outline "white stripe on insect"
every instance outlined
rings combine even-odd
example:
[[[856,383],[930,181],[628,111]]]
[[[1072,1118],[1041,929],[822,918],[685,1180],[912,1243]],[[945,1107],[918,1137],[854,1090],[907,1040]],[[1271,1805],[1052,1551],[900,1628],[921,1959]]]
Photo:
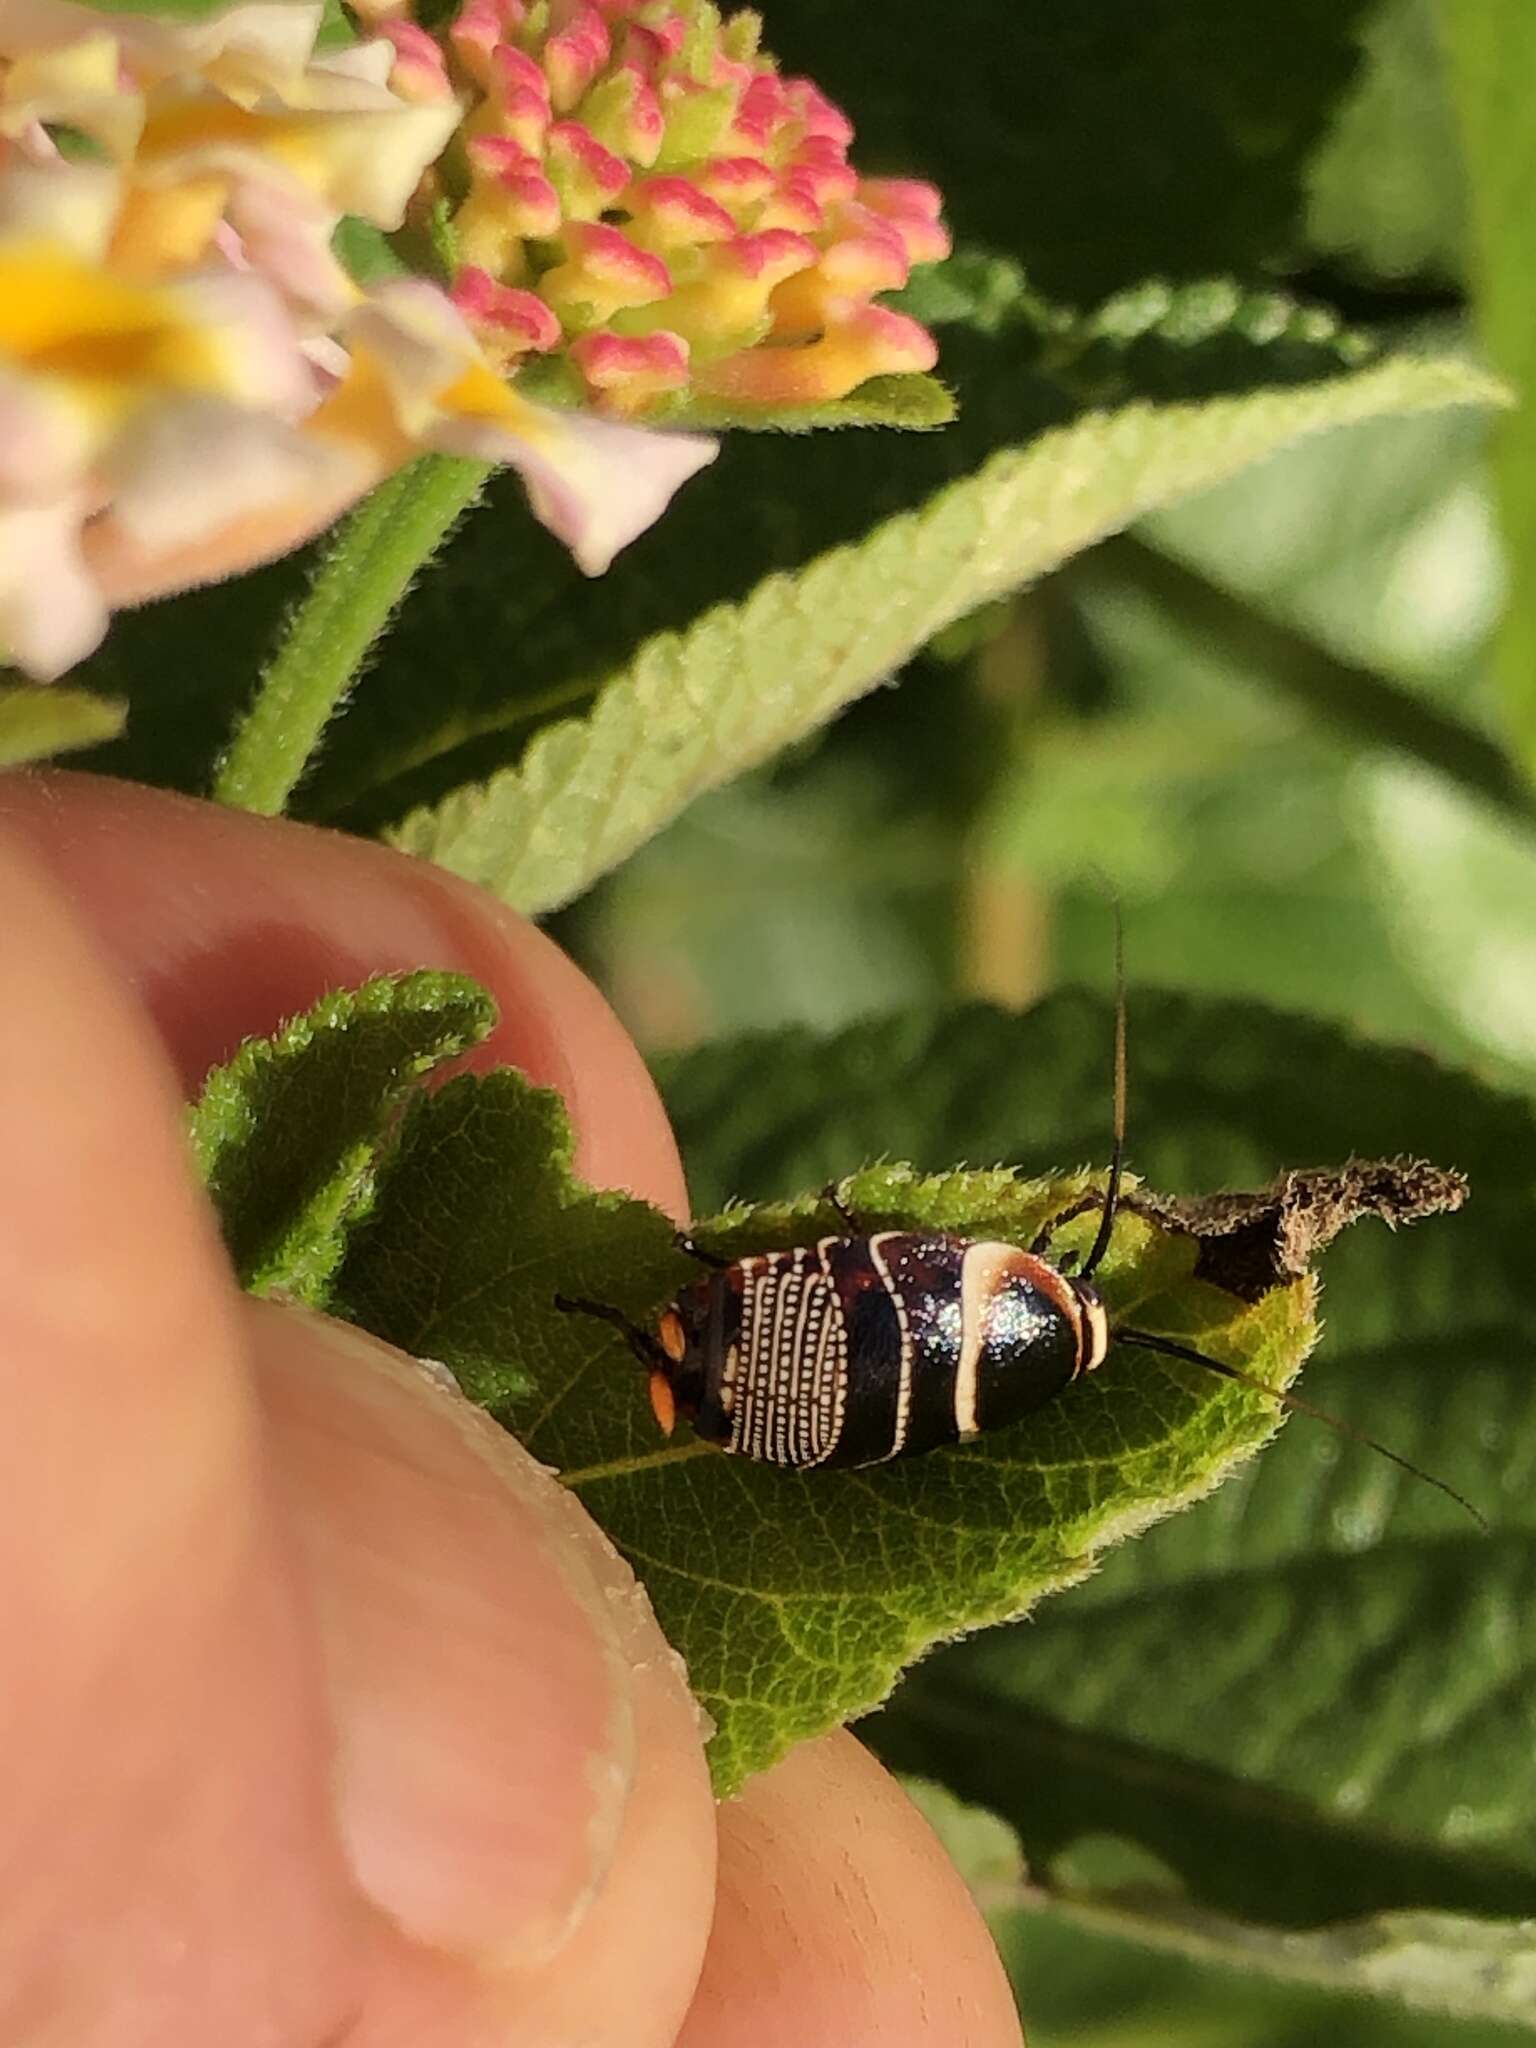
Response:
[[[886,1458],[899,1456],[905,1445],[909,1428],[913,1386],[913,1345],[904,1295],[894,1282],[882,1251],[883,1245],[901,1233],[887,1232],[870,1237],[867,1242],[871,1261],[883,1284],[894,1309],[898,1325],[900,1350],[897,1398],[892,1443]]]
[[[985,1240],[968,1247],[963,1257],[961,1281],[961,1346],[953,1392],[955,1424],[962,1440],[978,1433],[979,1366],[986,1335],[988,1312],[998,1281],[1019,1257],[1018,1247]]]

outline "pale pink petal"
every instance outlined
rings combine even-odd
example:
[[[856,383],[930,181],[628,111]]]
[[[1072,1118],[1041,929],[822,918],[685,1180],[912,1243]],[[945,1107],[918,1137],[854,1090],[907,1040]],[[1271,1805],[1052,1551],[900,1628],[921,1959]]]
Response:
[[[0,237],[52,242],[92,265],[104,262],[121,201],[122,184],[119,174],[112,166],[59,159],[44,164],[11,160],[0,175]]]
[[[0,81],[0,132],[16,138],[42,123],[61,123],[91,138],[116,160],[130,157],[142,131],[144,109],[142,96],[121,84],[118,40],[99,25],[97,33],[58,47],[17,56]],[[0,7],[0,41],[4,35],[4,10]]]
[[[534,515],[569,549],[578,566],[590,577],[602,574],[622,549],[655,523],[681,485],[716,458],[719,445],[707,437],[634,428],[592,416],[530,407],[538,416],[532,435],[515,443],[487,432],[477,436],[456,422],[437,439],[448,451],[489,456],[509,463],[522,476]]]
[[[602,574],[620,550],[656,520],[682,483],[715,458],[717,445],[705,437],[648,431],[530,404],[497,383],[490,384],[498,402],[474,410],[449,403],[455,380],[484,363],[461,316],[440,290],[419,279],[396,279],[378,287],[348,325],[348,337],[367,350],[388,385],[401,425],[414,439],[434,449],[508,464],[522,474],[535,515],[569,547],[579,566],[588,574]]]
[[[302,186],[251,177],[240,181],[231,191],[218,241],[237,268],[253,270],[270,282],[307,321],[322,330],[333,325],[358,298],[357,287],[333,252],[332,239],[340,216]]]
[[[271,411],[284,419],[299,419],[311,410],[319,393],[313,367],[303,352],[291,318],[279,295],[259,275],[219,268],[199,274],[170,288],[187,323],[202,328],[220,345],[219,391],[230,400]]]
[[[81,557],[80,532],[85,506],[84,492],[75,492],[35,505],[0,505],[0,651],[37,680],[54,680],[91,652],[106,631],[107,605]]]
[[[289,552],[321,531],[380,478],[381,470],[364,447],[312,437],[258,412],[245,412],[210,399],[159,408],[114,449],[107,480],[114,490],[109,506],[86,527],[83,547],[92,572],[112,605],[131,605],[184,588],[223,579]]]
[[[209,73],[226,91],[253,93],[267,86],[283,87],[298,75],[309,60],[323,13],[322,0],[240,0],[217,13],[195,19],[113,12],[108,23],[134,73],[148,80],[194,70]],[[12,55],[102,32],[103,13],[76,0],[4,0],[0,8],[0,51]]]
[[[66,392],[0,363],[0,502],[53,502],[75,486],[99,441],[101,432],[89,413],[71,400]]]

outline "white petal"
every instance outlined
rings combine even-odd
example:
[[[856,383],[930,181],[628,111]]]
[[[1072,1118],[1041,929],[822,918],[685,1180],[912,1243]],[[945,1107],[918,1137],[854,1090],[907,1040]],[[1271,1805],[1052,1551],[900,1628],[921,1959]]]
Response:
[[[117,528],[147,554],[177,550],[277,504],[311,502],[330,508],[354,495],[363,469],[346,446],[310,437],[267,414],[200,398],[157,408],[118,441],[106,466],[111,495],[110,515]]]
[[[716,458],[719,444],[707,437],[635,428],[585,415],[557,413],[539,407],[539,431],[514,452],[501,453],[522,475],[535,516],[569,548],[579,567],[588,575],[602,575],[620,551],[658,520],[679,487]]]
[[[54,680],[92,651],[106,630],[107,607],[81,556],[80,535],[85,507],[83,493],[70,493],[38,506],[0,505],[0,647],[13,662],[38,680]]]
[[[133,71],[149,79],[186,71],[217,70],[221,85],[255,91],[266,85],[284,85],[302,70],[311,53],[323,14],[323,0],[241,0],[215,14],[194,19],[115,12],[108,16],[76,0],[4,0],[0,8],[0,50],[9,56],[111,29]]]
[[[22,239],[50,240],[62,244],[72,254],[91,264],[104,262],[121,203],[122,183],[118,172],[108,165],[62,160],[40,163],[12,159],[5,163],[0,179],[0,235]]]

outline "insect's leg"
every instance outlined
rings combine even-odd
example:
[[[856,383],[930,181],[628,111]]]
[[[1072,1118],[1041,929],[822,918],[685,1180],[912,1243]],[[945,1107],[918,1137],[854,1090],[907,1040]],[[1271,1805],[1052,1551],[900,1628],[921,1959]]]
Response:
[[[1048,1220],[1037,1233],[1029,1248],[1033,1255],[1045,1257],[1052,1238],[1060,1228],[1077,1217],[1096,1209],[1102,1210],[1109,1194],[1107,1190],[1089,1192]],[[1117,1211],[1158,1220],[1158,1213],[1132,1194],[1119,1193],[1117,1197]],[[1058,1269],[1064,1273],[1069,1269],[1065,1262],[1058,1262]],[[1075,1265],[1075,1255],[1068,1254],[1068,1258]]]
[[[859,1219],[841,1199],[842,1182],[834,1181],[825,1185],[820,1192],[820,1199],[833,1208],[848,1229],[850,1236],[857,1238],[866,1234]]]
[[[585,1299],[568,1297],[556,1294],[553,1304],[562,1312],[583,1314],[604,1322],[617,1329],[623,1334],[639,1362],[649,1370],[659,1369],[665,1371],[669,1364],[666,1354],[657,1340],[617,1308]]]
[[[1049,1219],[1037,1233],[1029,1248],[1032,1255],[1042,1258],[1047,1254],[1051,1240],[1062,1226],[1091,1210],[1102,1207],[1106,1198],[1102,1192],[1091,1191]]]
[[[677,1249],[702,1264],[714,1270],[724,1270],[733,1263],[730,1259],[702,1247],[687,1232],[679,1231],[674,1234],[674,1243]]]

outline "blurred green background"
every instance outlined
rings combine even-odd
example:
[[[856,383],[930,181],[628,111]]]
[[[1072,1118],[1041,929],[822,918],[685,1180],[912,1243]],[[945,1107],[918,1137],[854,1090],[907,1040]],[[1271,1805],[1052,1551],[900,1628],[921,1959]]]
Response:
[[[559,934],[603,982],[644,1046],[659,1051],[793,1020],[828,1029],[872,1012],[964,993],[1024,1004],[1065,980],[1107,989],[1114,978],[1107,881],[1124,904],[1131,979],[1307,1010],[1519,1080],[1536,1070],[1536,940],[1527,911],[1536,881],[1536,837],[1512,807],[1363,727],[1352,669],[1370,670],[1430,716],[1443,709],[1455,740],[1497,730],[1485,640],[1499,606],[1501,571],[1479,418],[1460,412],[1346,428],[1285,455],[1092,554],[1008,604],[974,617],[790,759],[704,800],[559,921]]]

